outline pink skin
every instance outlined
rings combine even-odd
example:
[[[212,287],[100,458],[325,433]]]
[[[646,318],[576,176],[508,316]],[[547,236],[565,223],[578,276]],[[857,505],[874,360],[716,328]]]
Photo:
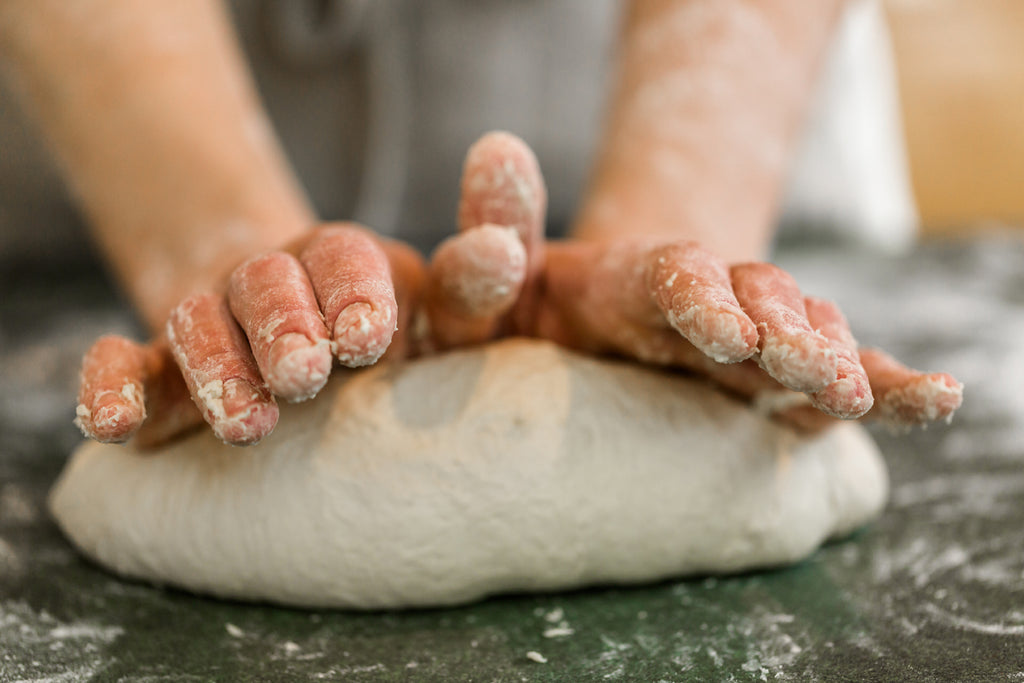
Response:
[[[235,445],[253,444],[271,432],[278,416],[271,392],[289,400],[299,400],[316,392],[326,380],[331,367],[331,341],[308,274],[293,254],[283,251],[256,256],[235,269],[229,278],[226,295],[208,293],[191,296],[174,309],[168,323],[168,343],[159,341],[144,346],[118,336],[101,338],[84,358],[78,423],[87,437],[121,442],[137,434],[136,443],[143,448],[159,445],[206,420],[220,438]],[[367,307],[383,301],[385,310],[397,291],[406,304],[397,321],[409,331],[412,312],[418,308],[425,270],[422,258],[405,244],[377,239],[355,226],[328,226],[309,233],[289,248],[317,267],[317,259],[344,261],[343,253],[358,260],[347,270],[336,268],[331,277],[315,278],[323,298],[336,311],[349,303]],[[374,341],[372,335],[349,334],[334,342],[352,365],[374,359],[393,339],[394,323],[376,328],[382,341]],[[422,344],[407,333],[388,349],[398,356],[407,355]],[[100,409],[120,416],[95,425],[92,416]],[[376,258],[359,261],[368,251]],[[345,330],[337,315],[334,327]],[[145,421],[145,405],[153,416]],[[122,390],[127,381],[132,390]]]
[[[757,327],[760,337],[758,343],[759,363],[769,374],[783,385],[795,391],[806,392],[821,391],[837,379],[837,355],[826,337],[813,329],[808,321],[803,298],[797,285],[789,275],[777,267],[766,263],[744,263],[731,268],[733,288],[738,300]]]
[[[647,278],[647,284],[659,308],[672,327],[706,355],[720,363],[735,363],[750,357],[757,351],[758,333],[756,326],[742,309],[733,291],[728,270],[723,262],[695,242],[684,242],[657,248],[650,256]]]
[[[76,423],[87,437],[103,442],[119,442],[128,439],[138,430],[146,416],[144,401],[144,383],[148,374],[147,366],[149,353],[146,347],[119,336],[108,335],[97,340],[83,359]]]
[[[525,143],[506,133],[488,134],[471,149],[464,168],[458,235],[437,251],[429,272],[413,251],[346,224],[308,230],[316,221],[272,136],[248,134],[268,127],[218,2],[160,3],[133,10],[131,22],[101,3],[20,4],[0,29],[44,125],[115,266],[152,328],[159,330],[173,306],[168,339],[185,379],[159,342],[148,347],[101,340],[83,365],[83,428],[103,438],[126,438],[143,418],[141,393],[150,414],[137,435],[152,444],[195,420],[185,385],[227,440],[245,443],[267,433],[277,415],[270,391],[295,399],[314,393],[324,373],[323,335],[339,359],[352,366],[515,333],[545,337],[578,349],[698,370],[747,397],[784,389],[747,358],[751,352],[786,386],[811,391],[822,408],[841,414],[859,412],[863,381],[845,324],[818,323],[789,277],[764,263],[731,269],[728,264],[758,258],[769,242],[788,149],[801,123],[816,74],[843,4],[840,0],[809,3],[797,13],[786,0],[634,0],[625,7],[617,77],[591,183],[573,233],[581,240],[547,244],[542,233],[547,193],[535,158]],[[960,386],[947,376],[924,376],[862,352],[878,405],[871,412],[909,421],[947,414]],[[191,36],[191,49],[170,61],[159,39],[170,25]],[[302,268],[277,251],[247,264],[228,280],[229,266],[283,245]],[[100,31],[79,31],[83,11]],[[249,226],[244,238],[216,226]],[[77,88],[83,73],[100,88]],[[167,268],[166,278],[151,277],[155,267]],[[217,397],[212,386],[236,388]]]
[[[76,422],[85,436],[103,442],[123,442],[133,437],[141,446],[156,445],[203,422],[202,417],[191,400],[187,388],[166,344],[160,341],[146,346],[113,334],[98,339],[84,357]],[[146,419],[149,412],[156,415],[156,419]]]
[[[525,247],[513,228],[486,224],[445,241],[435,250],[431,263],[432,279],[436,289],[436,296],[454,313],[469,317],[487,318],[497,316],[509,310],[518,298],[526,273],[527,259]]]
[[[503,132],[492,132],[481,137],[468,151],[464,165],[461,186],[461,197],[458,209],[458,225],[461,233],[487,224],[505,226],[515,230],[530,256],[529,275],[535,275],[543,266],[543,224],[547,203],[547,193],[537,160],[531,149],[519,137]]]
[[[494,132],[485,135],[469,149],[463,169],[458,217],[459,233],[442,243],[431,258],[427,307],[435,349],[440,349],[483,342],[515,326],[506,316],[530,317],[529,303],[536,300],[535,286],[544,261],[543,223],[547,204],[546,188],[534,153],[522,140],[508,133]]]
[[[308,275],[328,329],[331,333],[331,343],[336,357],[347,367],[359,367],[375,363],[386,351],[392,340],[398,321],[397,305],[387,256],[372,233],[353,224],[336,224],[321,228],[300,252],[299,259]]]
[[[161,330],[172,308],[168,342],[186,377],[176,377],[163,346],[101,340],[83,364],[81,425],[99,438],[125,439],[150,412],[137,435],[156,440],[196,418],[182,398],[186,382],[229,440],[245,442],[263,435],[272,423],[272,390],[293,399],[314,393],[326,363],[315,319],[322,314],[332,351],[350,366],[371,363],[386,352],[398,357],[427,348],[483,341],[501,333],[533,334],[593,352],[613,352],[651,362],[695,368],[730,385],[760,391],[767,379],[749,360],[721,366],[709,358],[738,361],[756,347],[762,364],[785,385],[809,391],[825,409],[851,413],[850,391],[829,385],[858,376],[849,341],[841,330],[814,332],[796,287],[766,265],[732,269],[732,296],[720,276],[730,263],[758,258],[769,243],[786,161],[843,4],[842,0],[805,3],[797,13],[786,0],[634,0],[626,4],[607,128],[598,145],[590,188],[583,201],[574,233],[581,240],[547,245],[542,232],[546,193],[535,159],[523,142],[503,132],[485,136],[467,155],[457,237],[440,251],[429,273],[417,255],[346,224],[310,231],[316,220],[268,126],[221,2],[132,4],[108,2],[13,3],[0,20],[3,50],[122,282],[153,329]],[[960,386],[946,376],[916,374],[862,353],[878,404],[872,412],[911,421],[947,414]],[[298,259],[317,301],[312,305],[301,273],[278,256],[265,257],[234,277],[234,295],[222,288],[233,265],[281,247]],[[523,275],[508,235],[481,226],[512,228],[527,256]],[[493,297],[466,297],[476,279],[500,282]],[[166,51],[168,28],[190,38],[187,50]],[[703,254],[682,238],[698,242],[721,258]],[[209,385],[218,381],[229,390],[217,399]]]
[[[812,404],[824,413],[842,419],[858,418],[866,414],[871,408],[874,402],[868,376],[860,361],[856,342],[842,313],[834,303],[823,299],[808,297],[804,300],[809,324],[828,339],[836,356],[837,378],[823,390],[809,394]]]
[[[907,368],[884,352],[874,349],[866,349],[860,352],[860,359],[870,378],[872,390],[877,398],[871,416],[896,425],[908,426],[933,421],[949,419],[962,402],[963,385],[946,373],[924,373]]]
[[[693,241],[665,242],[650,237],[592,242],[541,243],[534,227],[525,234],[534,254],[544,251],[544,264],[528,306],[531,316],[522,316],[523,300],[516,305],[511,332],[546,337],[565,345],[596,353],[618,352],[647,362],[691,368],[750,399],[785,392],[808,393],[798,406],[787,409],[785,400],[772,410],[795,425],[820,428],[835,418],[853,419],[867,414],[874,402],[867,372],[860,362],[857,345],[841,312],[832,302],[804,297],[790,275],[768,263],[748,263],[730,266]],[[463,197],[459,215],[481,215],[474,203],[490,200],[485,192]],[[927,412],[919,400],[922,411],[906,410],[900,420],[920,420]],[[493,165],[506,166],[500,153],[488,148]],[[535,181],[519,177],[518,183],[530,187],[544,184],[539,176]],[[505,140],[496,149],[516,149]],[[488,204],[507,207],[510,198]],[[449,254],[439,251],[445,261],[457,262]],[[753,356],[764,371],[750,361],[738,362]]]
[[[232,273],[228,288],[228,298],[233,315],[246,333],[259,370],[272,393],[290,401],[305,400],[315,395],[325,384],[331,369],[332,359],[327,329],[320,314],[309,278],[296,258],[283,252],[272,252],[249,260]]]
[[[143,449],[157,446],[179,435],[204,424],[204,417],[189,393],[189,389],[167,343],[164,339],[149,346],[152,362],[145,383],[145,400],[148,410],[154,416],[145,421],[134,437],[135,444]]]
[[[840,311],[831,303],[803,297],[787,273],[762,262],[731,267],[696,243],[644,237],[615,241],[543,242],[543,179],[526,145],[506,134],[493,134],[474,146],[466,167],[484,181],[463,183],[469,190],[459,206],[463,230],[438,248],[429,267],[405,244],[380,240],[353,224],[328,225],[310,233],[285,252],[272,252],[243,263],[230,277],[227,296],[202,295],[189,298],[175,309],[168,326],[168,338],[192,396],[218,434],[231,443],[252,443],[270,432],[278,414],[270,391],[292,399],[314,392],[322,377],[324,340],[330,338],[338,356],[352,366],[374,362],[395,341],[388,356],[399,357],[430,349],[485,341],[501,334],[528,334],[590,352],[626,355],[645,362],[693,369],[796,425],[818,429],[835,417],[854,418],[871,407],[871,389],[886,391],[870,414],[906,424],[948,416],[959,403],[959,385],[946,375],[921,375],[871,352],[860,352]],[[83,369],[83,402],[128,376],[155,401],[163,395],[159,419],[147,421],[139,434],[154,444],[192,423],[195,411],[175,410],[173,381],[151,382],[143,369],[111,366],[107,377],[100,374],[106,355],[129,343],[100,340]],[[762,403],[758,397],[781,396],[800,387],[810,392],[803,402]],[[471,224],[483,217],[506,219],[506,224]],[[211,392],[209,383],[219,381],[230,391]],[[488,174],[481,158],[503,170]],[[107,402],[123,400],[109,390]]]
[[[186,299],[172,311],[167,324],[168,343],[193,398],[216,435],[228,444],[249,445],[259,441],[271,432],[278,419],[278,407],[266,388],[248,348],[248,342],[232,316],[224,297],[212,294],[197,294]]]

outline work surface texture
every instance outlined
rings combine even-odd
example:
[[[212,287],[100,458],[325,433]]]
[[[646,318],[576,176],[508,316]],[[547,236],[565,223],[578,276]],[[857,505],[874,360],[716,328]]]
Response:
[[[779,681],[1024,681],[1024,353],[1024,240],[996,235],[968,242],[925,245],[909,258],[885,259],[840,249],[782,250],[779,261],[795,273],[807,291],[839,300],[862,342],[886,347],[916,366],[953,371],[965,384],[965,405],[952,424],[900,436],[873,429],[892,471],[892,500],[882,519],[844,542],[830,545],[799,566],[770,572],[722,578],[698,578],[636,588],[606,588],[563,594],[498,598],[465,608],[404,613],[314,612],[223,602],[121,580],[81,559],[45,513],[44,497],[79,437],[71,423],[79,358],[94,337],[110,331],[132,332],[130,318],[101,275],[95,272],[5,273],[0,311],[0,681],[414,680],[537,681]]]

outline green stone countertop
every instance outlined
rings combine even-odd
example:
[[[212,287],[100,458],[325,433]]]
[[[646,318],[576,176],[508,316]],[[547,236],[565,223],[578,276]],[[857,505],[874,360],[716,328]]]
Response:
[[[1024,681],[1024,347],[1024,240],[995,235],[970,242],[930,244],[907,258],[883,259],[858,252],[819,248],[782,251],[780,260],[809,292],[838,299],[862,342],[884,346],[915,366],[952,371],[965,383],[966,404],[952,424],[900,436],[873,429],[890,467],[893,488],[890,505],[880,520],[846,540],[826,547],[797,567],[750,575],[682,580],[633,588],[601,588],[562,594],[505,597],[455,609],[392,613],[314,612],[219,601],[118,579],[79,557],[44,511],[44,496],[79,437],[71,424],[78,360],[93,338],[106,331],[132,331],[131,320],[100,274],[94,271],[6,272],[0,304],[0,681],[401,681]]]

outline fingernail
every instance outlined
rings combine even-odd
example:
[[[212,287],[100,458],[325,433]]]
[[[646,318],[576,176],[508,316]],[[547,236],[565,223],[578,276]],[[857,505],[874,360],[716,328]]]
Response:
[[[268,367],[264,370],[265,378],[271,391],[291,402],[303,401],[316,395],[327,381],[332,365],[331,349],[327,339],[315,341],[300,333],[287,333],[277,338],[272,344],[268,353]]]
[[[335,321],[333,345],[334,353],[343,364],[349,367],[359,367],[373,364],[382,356],[389,346],[395,330],[393,315],[390,308],[376,310],[367,302],[356,302],[344,308]]]
[[[776,338],[765,339],[758,362],[776,379],[791,389],[803,392],[816,392],[824,389],[837,379],[837,355],[824,339],[795,344]]]
[[[207,412],[215,434],[225,442],[235,445],[250,445],[256,443],[271,432],[278,419],[278,409],[269,394],[245,380],[235,377],[224,382],[213,381],[201,389],[199,393]]]
[[[127,439],[138,429],[145,417],[144,405],[133,384],[127,382],[121,392],[105,391],[95,397],[89,412],[92,427],[90,436],[99,441],[122,441]]]
[[[861,417],[869,411],[874,403],[874,399],[866,380],[855,376],[846,376],[838,379],[826,388],[812,396],[812,401],[815,406],[827,414],[842,419],[855,419]]]
[[[756,353],[757,332],[752,323],[730,310],[698,310],[690,327],[694,343],[707,355],[719,363],[736,363],[751,357]]]
[[[223,392],[221,399],[225,417],[235,417],[248,410],[256,403],[265,402],[267,397],[265,393],[248,381],[236,378],[228,380],[223,383]]]

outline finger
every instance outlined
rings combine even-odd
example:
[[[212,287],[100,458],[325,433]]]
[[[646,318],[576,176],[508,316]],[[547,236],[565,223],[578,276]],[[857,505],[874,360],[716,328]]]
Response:
[[[497,333],[501,317],[511,309],[519,297],[526,277],[527,257],[525,248],[514,228],[491,225],[484,225],[449,238],[436,249],[430,263],[427,303],[437,346],[443,348],[486,341]]]
[[[741,308],[733,292],[728,268],[725,263],[695,243],[689,242],[658,247],[650,252],[647,270],[647,283],[651,296],[671,326],[705,354],[719,363],[735,363],[750,357],[757,351],[758,331],[754,324]]]
[[[96,341],[83,358],[75,423],[86,437],[103,442],[120,442],[128,440],[141,426],[146,416],[144,386],[149,374],[148,348],[124,337],[109,335]]]
[[[229,444],[246,445],[255,443],[270,433],[277,422],[278,409],[273,397],[264,386],[244,333],[235,321],[224,298],[213,294],[197,294],[186,299],[172,311],[167,324],[168,343],[194,401],[217,436]]]
[[[397,322],[397,305],[387,257],[377,240],[370,232],[352,224],[337,224],[320,229],[301,251],[299,259],[309,277],[332,340],[333,353],[347,367],[358,367],[373,364],[384,354],[392,340]]]
[[[803,298],[795,282],[785,271],[766,263],[749,263],[733,266],[731,270],[733,289],[742,308],[756,325],[760,335],[758,344],[759,362],[771,376],[785,386],[796,391],[809,392],[821,391],[837,379],[837,357],[827,338],[812,329],[808,321]]]
[[[483,225],[473,230],[451,237],[440,245],[433,255],[430,270],[433,296],[436,304],[458,315],[469,318],[494,317],[506,312],[517,298],[525,276],[526,266],[526,250],[514,229],[495,225]]]
[[[282,252],[275,252],[251,258],[235,270],[229,279],[228,298],[231,311],[248,338],[252,352],[260,372],[272,393],[293,402],[311,398],[325,385],[331,369],[332,358],[328,334],[310,281],[297,258]]]
[[[492,132],[479,139],[468,151],[463,170],[458,217],[459,231],[466,231],[488,224],[510,227],[515,229],[530,258],[532,273],[540,268],[541,264],[535,260],[542,258],[543,224],[547,202],[546,189],[537,159],[528,145],[516,136],[503,132]]]
[[[875,408],[870,415],[895,425],[910,426],[950,418],[962,403],[963,385],[947,373],[923,373],[906,367],[884,352],[874,349],[862,349],[859,355],[876,397]]]
[[[388,260],[396,299],[398,320],[394,335],[384,357],[400,359],[417,355],[426,350],[426,338],[430,332],[423,306],[424,290],[426,286],[426,266],[423,258],[417,250],[398,240],[380,239],[379,243]]]
[[[685,349],[677,348],[675,353],[678,365],[695,370],[726,391],[750,402],[753,411],[805,432],[819,431],[835,423],[836,418],[825,414],[812,404],[810,396],[802,392],[793,391],[782,386],[752,360],[729,364],[723,364],[714,361],[691,345],[690,356],[686,354]]]
[[[459,231],[464,232],[485,225],[505,226],[515,230],[526,252],[526,271],[519,295],[509,321],[513,330],[522,331],[528,329],[535,319],[540,300],[539,282],[545,259],[544,223],[547,205],[547,192],[537,159],[527,144],[516,136],[503,132],[492,132],[482,137],[468,151],[463,169],[458,217]],[[457,331],[457,321],[450,321],[453,331]]]
[[[822,390],[810,394],[811,403],[825,414],[842,419],[852,419],[860,417],[867,413],[873,405],[873,397],[867,375],[859,359],[857,344],[841,311],[833,302],[813,297],[806,297],[805,305],[808,320],[812,327],[827,338],[836,354],[837,379]]]
[[[134,442],[136,447],[143,450],[155,448],[205,423],[202,414],[192,400],[189,390],[167,344],[163,341],[153,343],[149,377],[145,384],[146,403],[149,408],[149,416],[135,435]]]

